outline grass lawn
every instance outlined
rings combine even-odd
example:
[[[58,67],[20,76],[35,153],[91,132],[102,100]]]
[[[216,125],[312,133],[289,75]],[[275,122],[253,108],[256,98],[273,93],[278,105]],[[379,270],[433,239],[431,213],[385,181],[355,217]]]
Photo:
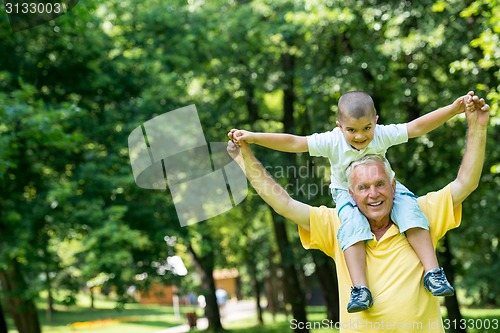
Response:
[[[83,297],[79,297],[77,306],[66,307],[62,306],[55,306],[56,312],[52,314],[51,322],[47,320],[44,303],[37,304],[38,308],[41,309],[39,317],[41,321],[43,333],[146,333],[150,333],[186,323],[184,312],[192,311],[193,307],[187,306],[180,309],[181,315],[178,319],[174,314],[173,306],[151,305],[143,305],[134,303],[126,304],[123,309],[116,309],[116,302],[103,299],[96,300],[95,305],[96,309],[90,309],[90,304],[87,298]],[[9,333],[18,333],[10,317],[8,317]]]
[[[500,309],[471,309],[465,308],[461,311],[465,321],[461,323],[454,323],[446,322],[450,327],[454,325],[466,325],[467,333],[487,333],[500,332]],[[275,321],[270,314],[265,313],[264,316],[265,327],[258,327],[255,319],[244,321],[228,323],[223,326],[229,330],[244,333],[275,333],[292,332],[290,325],[290,318],[288,319],[282,314],[276,316]],[[334,325],[323,321],[326,315],[323,307],[308,307],[308,321],[317,324],[310,331],[313,333],[334,333],[339,332]],[[489,329],[484,327],[488,325]],[[444,310],[444,315],[447,313]]]
[[[79,299],[78,306],[68,307],[57,307],[49,324],[42,309],[40,316],[43,333],[153,333],[171,327],[187,323],[184,313],[193,310],[193,307],[181,307],[181,317],[176,319],[172,306],[128,304],[121,310],[115,309],[116,303],[111,301],[101,300],[96,302],[96,309],[91,310],[84,299]],[[241,321],[224,323],[223,327],[231,332],[254,333],[275,333],[292,332],[290,318],[287,319],[285,315],[279,313],[274,319],[267,311],[264,315],[265,326],[259,327],[255,318],[251,318]],[[466,325],[468,333],[500,332],[500,309],[463,309],[462,313],[466,320],[462,323],[449,323],[449,325]],[[333,325],[327,325],[325,320],[325,309],[321,307],[308,307],[308,319],[312,326],[311,333],[334,333],[338,332]],[[9,333],[18,333],[9,317]],[[44,304],[39,304],[39,309],[43,308]],[[199,316],[202,311],[198,310]],[[488,325],[489,329],[484,328]]]
[[[274,319],[270,313],[264,313],[264,320],[265,326],[261,327],[257,326],[257,321],[254,317],[250,320],[226,323],[223,327],[231,331],[246,333],[275,333],[292,332],[291,322],[291,318],[287,319],[284,314],[278,314]],[[334,328],[333,323],[331,326],[324,323],[326,316],[325,307],[311,306],[307,308],[308,316],[308,320],[312,325],[316,325],[317,328],[311,330],[312,333],[335,333],[339,331]]]

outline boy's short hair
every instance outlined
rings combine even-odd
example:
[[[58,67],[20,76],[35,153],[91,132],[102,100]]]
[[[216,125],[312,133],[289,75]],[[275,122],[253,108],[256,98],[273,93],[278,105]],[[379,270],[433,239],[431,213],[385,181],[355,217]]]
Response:
[[[346,172],[347,181],[349,189],[353,190],[351,186],[352,186],[352,173],[355,168],[362,165],[377,163],[381,162],[384,166],[384,170],[386,174],[389,178],[391,182],[394,180],[395,174],[388,160],[384,156],[373,154],[369,154],[353,162],[347,167]]]
[[[376,117],[376,111],[373,100],[370,95],[364,92],[360,91],[353,91],[343,94],[340,98],[338,104],[339,111],[338,114],[338,118],[341,123],[345,115],[357,119],[368,116],[371,117]]]

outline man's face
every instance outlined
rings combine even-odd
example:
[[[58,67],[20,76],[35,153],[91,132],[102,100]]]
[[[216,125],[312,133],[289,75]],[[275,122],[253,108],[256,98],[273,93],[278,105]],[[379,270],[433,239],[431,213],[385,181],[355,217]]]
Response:
[[[341,122],[337,121],[336,123],[340,128],[347,142],[354,148],[358,150],[361,150],[367,147],[372,140],[374,135],[374,131],[378,117],[379,116],[374,117],[368,116],[357,118],[349,117],[348,115],[344,115]]]
[[[386,174],[383,162],[375,162],[367,164],[361,165],[354,168],[351,175],[351,188],[349,191],[361,212],[366,216],[370,223],[385,223],[390,221],[390,213],[392,208],[395,193],[396,183],[395,178],[391,183],[390,176]]]

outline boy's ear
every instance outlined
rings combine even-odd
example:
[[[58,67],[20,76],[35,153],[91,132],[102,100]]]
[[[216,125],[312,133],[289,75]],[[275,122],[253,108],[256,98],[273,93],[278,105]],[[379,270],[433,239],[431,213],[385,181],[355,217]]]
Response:
[[[376,117],[375,123],[378,123],[379,116],[377,114]]]
[[[341,128],[342,128],[342,125],[341,124],[337,119],[336,124],[337,126]]]

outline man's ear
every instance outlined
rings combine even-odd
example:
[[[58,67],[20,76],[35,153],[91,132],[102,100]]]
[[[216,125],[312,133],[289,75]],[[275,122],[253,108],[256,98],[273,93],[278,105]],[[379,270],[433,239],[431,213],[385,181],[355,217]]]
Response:
[[[393,178],[392,184],[391,184],[393,188],[394,194],[396,190],[396,178]]]

